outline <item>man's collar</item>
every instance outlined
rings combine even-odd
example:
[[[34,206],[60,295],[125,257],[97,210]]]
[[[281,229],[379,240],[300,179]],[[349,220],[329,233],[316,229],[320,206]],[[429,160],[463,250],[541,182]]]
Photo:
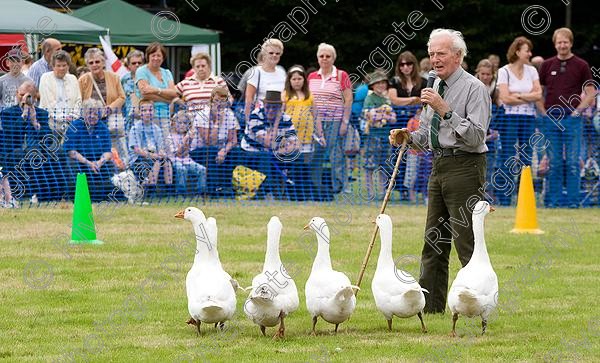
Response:
[[[452,87],[452,86],[465,72],[464,70],[460,65],[457,70],[452,73],[445,81],[448,87]]]

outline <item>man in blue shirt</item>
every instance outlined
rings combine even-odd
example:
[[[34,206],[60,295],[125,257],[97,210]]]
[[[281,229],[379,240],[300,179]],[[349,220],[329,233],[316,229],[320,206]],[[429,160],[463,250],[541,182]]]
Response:
[[[113,189],[110,179],[113,173],[112,163],[107,163],[112,160],[110,133],[105,123],[99,121],[103,106],[99,100],[89,99],[83,102],[83,119],[78,119],[73,122],[67,132],[64,148],[70,158],[76,161],[75,166],[75,170],[79,173],[86,173],[90,194],[92,201],[107,200]]]
[[[48,38],[43,41],[41,46],[43,55],[40,59],[33,63],[29,70],[28,75],[34,82],[36,88],[39,88],[40,81],[41,77],[44,73],[52,71],[52,68],[50,64],[50,61],[54,53],[61,50],[62,46],[60,42],[56,39],[52,38]]]
[[[285,180],[288,185],[295,185],[295,181],[289,177],[297,174],[295,162],[300,154],[298,153],[300,145],[291,117],[283,112],[281,96],[281,91],[267,91],[262,107],[253,111],[245,128],[245,133],[241,143],[242,153],[241,158],[242,163],[249,168],[257,170],[266,175],[263,187],[260,190],[261,194],[269,193],[279,197],[282,192],[278,187],[277,180]]]
[[[3,167],[3,174],[9,181],[17,199],[26,194],[30,195],[37,194],[38,201],[56,200],[62,198],[66,183],[65,174],[61,165],[64,156],[60,149],[59,140],[52,132],[48,125],[48,111],[35,107],[37,91],[32,81],[28,79],[17,90],[16,95],[17,105],[5,109],[0,112],[0,122],[2,129],[0,136],[0,163]]]

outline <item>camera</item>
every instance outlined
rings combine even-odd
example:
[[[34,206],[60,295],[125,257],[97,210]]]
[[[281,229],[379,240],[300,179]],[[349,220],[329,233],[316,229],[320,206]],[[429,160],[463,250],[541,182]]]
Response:
[[[33,105],[33,100],[32,95],[28,94],[26,94],[23,99],[23,104],[32,105]]]

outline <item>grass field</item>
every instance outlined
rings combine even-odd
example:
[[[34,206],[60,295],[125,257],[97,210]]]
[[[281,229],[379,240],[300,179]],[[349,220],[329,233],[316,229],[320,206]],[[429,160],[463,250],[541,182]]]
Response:
[[[67,246],[72,210],[55,208],[0,211],[2,242],[0,260],[0,361],[181,362],[201,361],[222,362],[343,362],[453,361],[470,362],[495,361],[599,361],[599,298],[600,272],[598,245],[600,210],[537,210],[544,237],[508,234],[514,223],[514,209],[501,208],[486,219],[486,243],[500,284],[500,307],[490,320],[485,337],[480,335],[479,320],[460,319],[457,328],[460,338],[450,338],[451,315],[424,315],[429,333],[421,333],[418,318],[394,319],[393,332],[388,332],[385,320],[375,307],[370,285],[379,251],[378,239],[358,297],[356,310],[350,321],[342,324],[337,335],[332,334],[333,326],[319,320],[317,337],[308,336],[312,323],[305,306],[304,285],[312,265],[316,243],[315,235],[306,235],[302,228],[313,216],[325,217],[331,229],[331,253],[334,268],[348,274],[355,282],[373,227],[371,223],[379,207],[296,205],[249,206],[211,205],[202,208],[208,216],[216,217],[219,227],[219,252],[225,269],[244,286],[250,285],[253,276],[261,271],[265,251],[266,225],[271,215],[279,215],[284,226],[281,244],[281,258],[299,288],[300,308],[286,320],[286,339],[278,341],[262,337],[258,328],[247,319],[242,310],[245,295],[238,293],[238,308],[235,318],[222,333],[204,325],[200,338],[185,322],[188,317],[185,289],[185,276],[193,260],[194,239],[191,224],[172,217],[183,206],[167,205],[145,207],[120,207],[97,216],[98,237],[105,241],[104,245]],[[416,256],[420,255],[425,215],[425,207],[389,206],[388,211],[394,222],[394,253],[409,272],[418,272]],[[455,276],[460,264],[453,250],[451,266],[451,279]]]

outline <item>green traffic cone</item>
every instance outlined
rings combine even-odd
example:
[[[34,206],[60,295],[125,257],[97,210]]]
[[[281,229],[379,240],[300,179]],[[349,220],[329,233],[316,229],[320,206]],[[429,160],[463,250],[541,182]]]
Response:
[[[96,235],[91,202],[87,180],[85,173],[78,173],[77,177],[72,224],[72,235],[70,243],[73,244],[103,244],[103,241],[96,239]]]

